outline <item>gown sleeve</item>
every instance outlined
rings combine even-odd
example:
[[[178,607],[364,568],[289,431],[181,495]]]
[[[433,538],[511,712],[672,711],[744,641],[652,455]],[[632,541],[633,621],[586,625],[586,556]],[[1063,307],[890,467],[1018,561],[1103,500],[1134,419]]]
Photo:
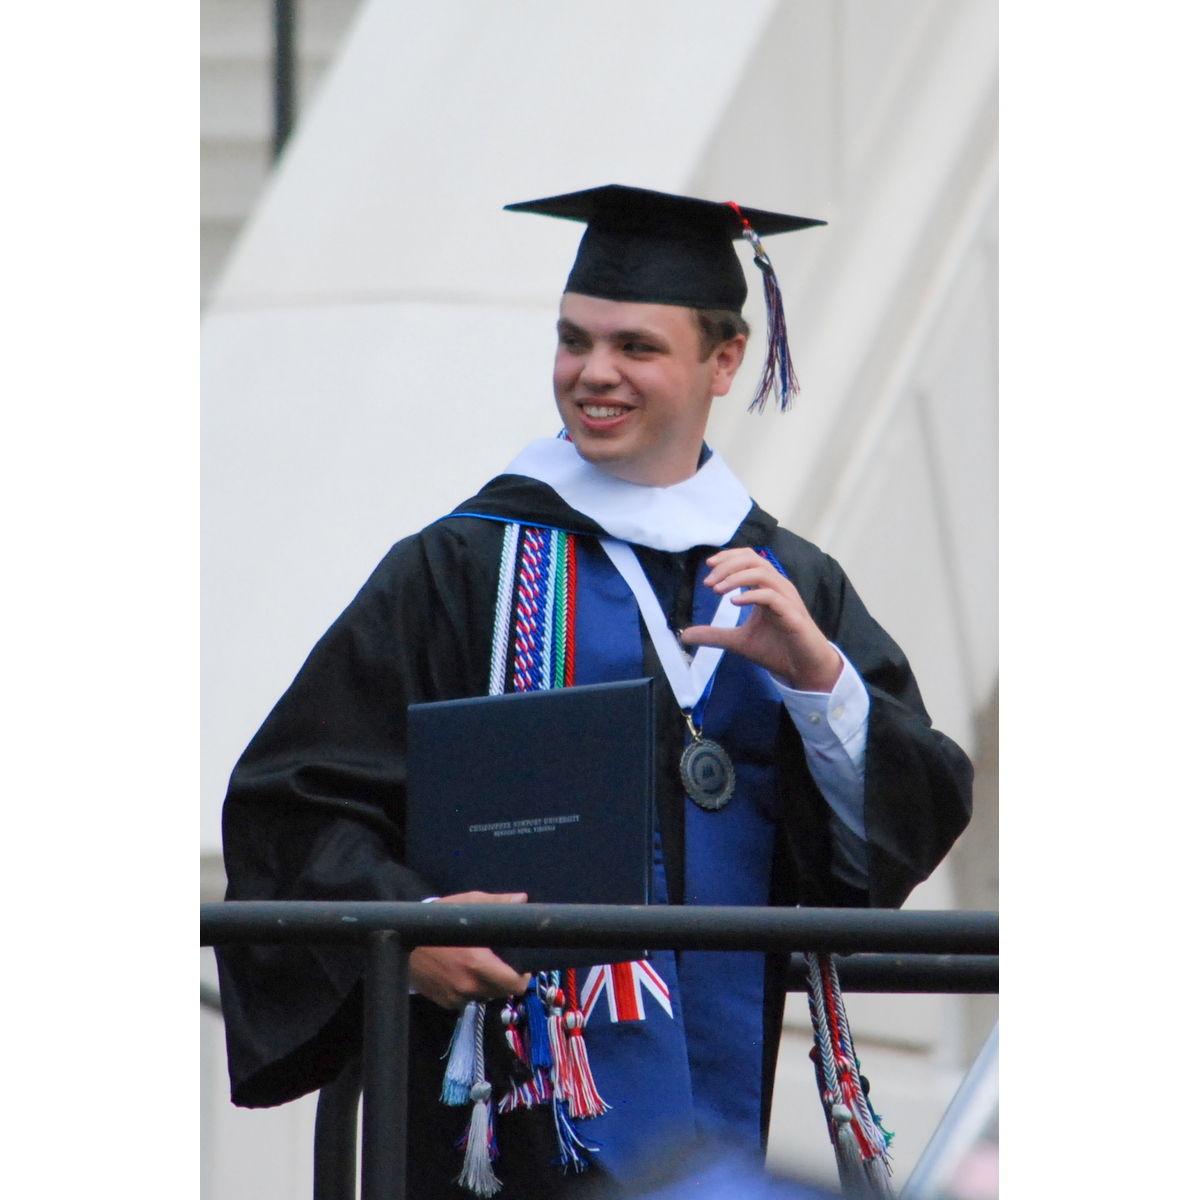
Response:
[[[866,888],[828,890],[805,896],[806,903],[837,903],[897,908],[942,860],[970,818],[973,769],[967,756],[953,741],[934,728],[922,702],[919,688],[904,653],[868,612],[838,563],[801,539],[780,530],[780,554],[819,627],[855,667],[870,696],[865,762],[864,801],[868,872]],[[829,836],[813,835],[811,797],[800,796],[802,812],[811,819],[793,827],[796,856],[811,875],[829,872],[830,854]]]
[[[497,540],[487,528],[465,537],[462,521],[437,527],[397,544],[313,650],[234,768],[223,812],[223,841],[229,900],[420,900],[432,890],[404,864],[406,710],[411,702],[486,693],[487,631],[473,615],[494,605],[495,579],[485,567],[499,556],[477,553],[478,544]],[[353,946],[304,946],[217,947],[233,1101],[253,1107],[283,1103],[333,1080],[359,1046],[363,950]]]

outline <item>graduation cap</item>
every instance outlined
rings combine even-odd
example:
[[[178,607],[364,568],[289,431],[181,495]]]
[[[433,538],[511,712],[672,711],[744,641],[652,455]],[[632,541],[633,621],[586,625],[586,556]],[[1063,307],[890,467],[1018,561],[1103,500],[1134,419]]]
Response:
[[[775,391],[780,407],[786,410],[796,390],[778,281],[761,237],[821,225],[824,221],[620,185],[612,184],[577,192],[504,206],[507,211],[526,212],[584,222],[587,226],[564,290],[603,299],[675,305],[700,309],[722,309],[740,313],[747,296],[747,283],[732,242],[741,236],[752,244],[755,264],[762,271],[769,326],[767,358],[751,409],[762,408],[767,395]]]

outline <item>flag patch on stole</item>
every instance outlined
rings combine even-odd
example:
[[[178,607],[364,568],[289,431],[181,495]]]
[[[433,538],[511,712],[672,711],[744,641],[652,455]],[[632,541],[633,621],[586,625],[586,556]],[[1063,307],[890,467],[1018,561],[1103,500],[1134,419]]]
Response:
[[[644,989],[673,1020],[669,987],[647,960],[628,962],[595,966],[590,969],[580,993],[581,1008],[586,1027],[601,997],[606,999],[610,1022],[645,1021]]]

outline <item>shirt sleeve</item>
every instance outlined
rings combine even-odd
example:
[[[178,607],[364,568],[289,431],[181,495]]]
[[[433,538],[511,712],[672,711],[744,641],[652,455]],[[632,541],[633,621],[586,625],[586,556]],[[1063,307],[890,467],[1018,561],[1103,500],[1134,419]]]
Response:
[[[832,813],[831,832],[835,851],[833,871],[841,880],[858,888],[867,886],[868,847],[865,824],[864,775],[870,700],[864,682],[839,647],[835,646],[844,663],[841,672],[830,693],[795,690],[771,676],[781,699],[801,738],[809,769]]]

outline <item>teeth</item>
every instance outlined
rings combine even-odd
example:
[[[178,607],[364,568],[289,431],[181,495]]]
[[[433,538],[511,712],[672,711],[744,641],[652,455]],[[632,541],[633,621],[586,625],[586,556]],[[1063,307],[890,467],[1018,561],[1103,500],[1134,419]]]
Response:
[[[582,407],[585,414],[594,419],[600,419],[618,416],[622,414],[625,410],[616,406],[584,405]]]

